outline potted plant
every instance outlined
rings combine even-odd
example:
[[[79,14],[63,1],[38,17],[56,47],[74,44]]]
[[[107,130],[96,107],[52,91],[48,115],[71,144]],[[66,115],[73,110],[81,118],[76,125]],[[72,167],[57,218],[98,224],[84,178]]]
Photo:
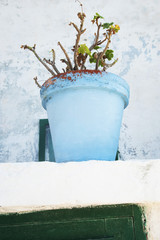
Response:
[[[50,73],[53,76],[45,82],[42,86],[38,83],[37,77],[34,78],[36,85],[41,88],[40,93],[43,107],[47,110],[56,162],[80,161],[91,160],[107,160],[111,161],[115,160],[118,145],[123,109],[127,107],[129,99],[129,87],[125,80],[114,74],[105,71],[116,63],[118,59],[113,61],[114,54],[113,50],[109,48],[112,36],[118,33],[120,27],[112,22],[110,23],[101,23],[103,17],[97,13],[93,16],[92,24],[96,24],[97,28],[92,45],[88,48],[86,44],[80,44],[80,36],[85,33],[84,22],[86,16],[83,10],[82,4],[80,2],[81,10],[77,15],[80,21],[79,28],[73,21],[68,24],[75,28],[76,33],[76,39],[73,51],[74,62],[72,63],[68,54],[60,42],[57,42],[66,57],[60,60],[66,65],[62,73],[57,69],[55,62],[55,52],[52,48],[52,60],[41,59],[36,51],[36,44],[32,47],[23,44],[21,47],[32,51],[37,58]],[[86,69],[85,65],[87,60],[94,65],[94,69]],[[100,31],[103,31],[102,37],[100,37]]]

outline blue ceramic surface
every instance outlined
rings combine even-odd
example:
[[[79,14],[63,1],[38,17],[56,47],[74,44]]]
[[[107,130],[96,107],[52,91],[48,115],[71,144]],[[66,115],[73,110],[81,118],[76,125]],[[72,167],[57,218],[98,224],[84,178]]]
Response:
[[[127,107],[129,100],[129,86],[124,80],[115,74],[97,71],[75,71],[65,74],[61,74],[45,82],[41,90],[42,105],[47,111],[52,137],[52,139],[56,162],[80,161],[93,160],[103,160],[114,161],[117,152],[120,130],[122,120],[123,110]]]

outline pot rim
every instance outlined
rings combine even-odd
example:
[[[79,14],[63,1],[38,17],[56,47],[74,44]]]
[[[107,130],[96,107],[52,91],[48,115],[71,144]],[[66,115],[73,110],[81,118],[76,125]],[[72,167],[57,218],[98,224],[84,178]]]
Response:
[[[97,88],[105,90],[112,91],[118,94],[123,98],[124,104],[124,108],[128,107],[129,102],[129,98],[130,92],[128,83],[122,78],[119,76],[110,72],[108,72],[97,70],[77,70],[73,71],[70,71],[65,73],[61,73],[48,79],[42,86],[40,93],[42,101],[42,105],[46,110],[46,103],[58,92],[68,89],[80,87],[83,88]]]
[[[71,77],[67,77],[65,76],[72,73],[73,74],[77,74],[81,75],[82,73],[87,74],[100,74],[98,73],[102,74],[103,72],[107,73],[108,72],[97,70],[89,70],[85,69],[87,70],[74,70],[62,73],[56,74],[58,75],[53,76],[45,81],[42,86],[43,87],[44,87],[48,88],[50,85],[54,85],[58,77],[59,78],[64,80],[68,80],[72,81]]]

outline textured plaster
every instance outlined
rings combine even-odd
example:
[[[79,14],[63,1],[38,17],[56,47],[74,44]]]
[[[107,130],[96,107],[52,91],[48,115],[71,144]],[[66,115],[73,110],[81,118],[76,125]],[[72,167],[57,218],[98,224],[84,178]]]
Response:
[[[160,232],[159,228],[160,224],[160,177],[159,172],[160,164],[160,160],[136,160],[131,161],[117,161],[113,162],[95,161],[91,161],[76,163],[65,163],[61,164],[48,162],[34,163],[4,163],[0,164],[0,182],[4,182],[0,186],[0,214],[6,214],[16,212],[22,213],[53,209],[94,206],[100,205],[121,204],[136,204],[142,207],[144,215],[143,220],[146,220],[146,231],[148,234],[148,240],[160,240]]]
[[[160,202],[160,188],[159,181],[160,177],[159,172],[160,164],[160,160],[132,160],[130,161],[116,161],[112,162],[106,161],[95,161],[60,163],[43,162],[21,163],[2,163],[0,166],[0,182],[4,182],[0,186],[0,206],[4,207],[17,206],[33,206],[31,205],[42,206],[53,205],[60,208],[64,206],[68,207],[73,206],[99,205],[108,204],[133,203],[143,203]]]
[[[0,114],[1,118],[0,125],[0,162],[38,161],[38,119],[47,117],[45,110],[41,107],[39,91],[34,84],[32,78],[37,76],[41,83],[50,77],[50,76],[36,60],[31,53],[20,49],[21,44],[26,44],[30,45],[37,44],[37,50],[42,57],[50,58],[50,48],[55,48],[56,52],[56,58],[61,59],[63,55],[56,43],[60,40],[70,55],[71,52],[70,48],[74,45],[75,35],[75,30],[67,24],[71,21],[78,23],[76,12],[80,11],[79,5],[75,1],[67,0],[54,1],[48,0],[17,0],[13,1],[5,0],[0,0],[0,26],[1,36],[0,43],[1,47],[0,70]],[[159,22],[159,18],[160,1],[156,0],[131,0],[127,1],[123,0],[101,0],[97,1],[93,0],[86,0],[84,6],[84,10],[87,16],[86,23],[88,30],[82,38],[82,42],[90,45],[92,40],[89,35],[89,31],[94,32],[96,28],[92,28],[90,20],[96,11],[104,16],[107,22],[112,21],[119,24],[121,29],[111,45],[114,49],[119,61],[110,71],[126,79],[130,86],[131,92],[130,104],[125,111],[123,121],[119,146],[121,159],[139,159],[160,158],[160,128],[159,124],[160,120],[160,97],[159,93],[160,85],[160,70],[159,66],[160,56],[159,43],[160,45]],[[57,66],[60,68],[60,61],[58,59]],[[89,36],[87,42],[86,41],[87,36]]]

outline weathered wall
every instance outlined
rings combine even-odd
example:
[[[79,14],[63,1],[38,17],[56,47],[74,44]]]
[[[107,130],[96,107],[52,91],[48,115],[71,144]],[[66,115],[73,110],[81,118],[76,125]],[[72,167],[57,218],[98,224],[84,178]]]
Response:
[[[80,207],[116,204],[139,204],[144,210],[144,214],[146,221],[146,230],[149,240],[160,240],[160,234],[160,177],[159,171],[160,167],[160,160],[129,161],[114,161],[116,162],[102,161],[72,162],[59,164],[59,163],[44,162],[20,163],[0,163],[0,184],[0,198],[0,214],[12,212],[20,212],[35,211],[49,209]]]
[[[39,91],[34,84],[32,79],[37,75],[40,82],[46,79],[50,76],[36,60],[31,53],[20,49],[21,44],[26,44],[30,45],[37,44],[37,50],[42,57],[49,57],[51,48],[56,48],[57,59],[64,57],[57,45],[59,39],[68,51],[71,53],[70,48],[74,45],[75,31],[72,27],[67,25],[71,21],[79,23],[75,13],[80,10],[79,4],[74,1],[68,0],[17,0],[13,1],[9,0],[0,0],[0,31],[1,35],[0,44],[1,48],[0,61],[0,114],[1,118],[0,125],[0,162],[36,161],[38,157],[38,119],[47,117],[45,111],[42,109],[39,96]],[[86,0],[84,6],[84,10],[87,16],[86,23],[88,30],[95,31],[91,26],[90,20],[96,12],[104,16],[106,21],[113,21],[119,24],[121,29],[112,44],[119,61],[110,71],[119,75],[126,79],[130,85],[131,91],[130,105],[125,111],[121,133],[120,146],[120,150],[122,159],[155,158],[160,158],[160,128],[159,124],[160,120],[160,97],[159,93],[160,85],[160,73],[158,62],[160,59],[160,51],[158,47],[160,42],[159,29],[159,17],[160,1],[156,0],[131,0],[127,1],[123,0],[101,0],[97,1],[93,0]],[[89,31],[82,39],[86,44],[90,45],[92,39],[89,37],[87,43],[85,40]],[[60,69],[60,61],[58,60],[58,66]]]

